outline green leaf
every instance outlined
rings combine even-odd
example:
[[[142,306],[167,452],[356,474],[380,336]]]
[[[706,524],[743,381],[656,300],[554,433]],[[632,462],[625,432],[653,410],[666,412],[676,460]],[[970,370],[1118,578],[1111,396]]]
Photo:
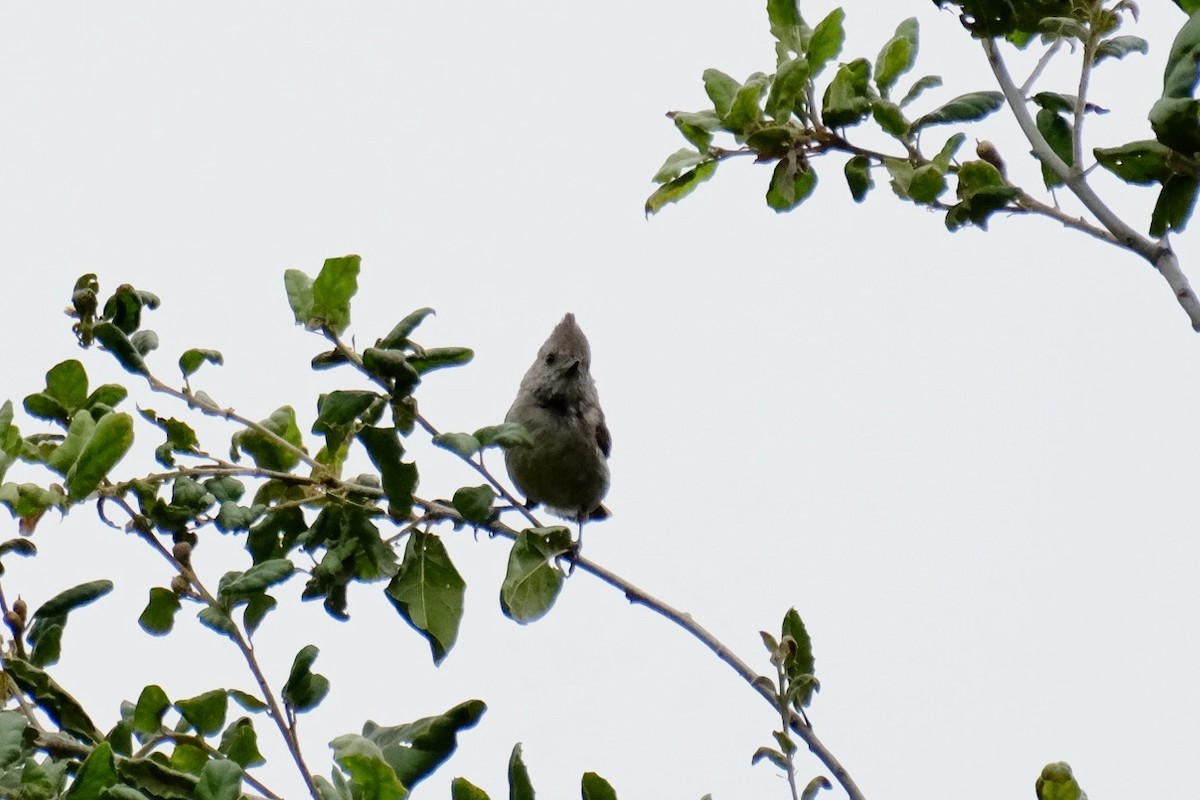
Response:
[[[895,138],[902,139],[906,136],[909,129],[909,124],[898,106],[888,101],[878,100],[871,103],[872,116],[884,131]]]
[[[881,96],[888,97],[890,91],[900,76],[910,71],[915,62],[919,47],[919,23],[915,17],[910,17],[899,24],[893,38],[883,46],[877,58],[875,68],[875,81]]]
[[[783,665],[790,680],[796,681],[804,676],[815,675],[815,660],[813,655],[811,638],[797,611],[793,607],[785,615],[781,628],[781,638],[787,638],[795,643],[795,649],[792,655]],[[802,708],[808,706],[811,700],[811,690],[797,701]]]
[[[93,327],[92,333],[102,346],[113,355],[124,369],[131,373],[146,376],[149,372],[141,354],[136,348],[123,331],[111,322],[102,322]]]
[[[269,706],[258,698],[245,692],[238,690],[229,690],[228,695],[244,709],[253,713],[259,713],[269,711]]]
[[[127,284],[122,284],[105,303],[103,315],[124,334],[131,335],[139,329],[141,322],[141,311],[143,307],[154,309],[160,304],[159,299],[151,293],[138,290]]]
[[[439,369],[462,365],[470,362],[473,358],[474,354],[471,349],[459,347],[428,348],[417,354],[408,356],[408,364],[420,375]]]
[[[1158,238],[1169,231],[1183,231],[1195,207],[1200,181],[1193,177],[1176,174],[1170,177],[1163,186],[1152,215],[1150,234]]]
[[[240,791],[243,775],[243,770],[240,766],[232,761],[223,759],[213,759],[206,763],[200,773],[196,786],[195,800],[237,800],[241,795]]]
[[[704,71],[703,78],[706,93],[714,105],[714,111],[723,122],[728,115],[732,107],[735,96],[741,87],[740,83],[730,76],[716,69],[711,68]]]
[[[24,760],[29,751],[25,738],[26,732],[30,727],[29,722],[20,711],[0,711],[0,768],[8,769]]]
[[[164,690],[155,684],[144,687],[135,706],[133,714],[133,729],[139,733],[148,734],[158,734],[163,725],[163,717],[171,705],[170,701]]]
[[[990,91],[982,91],[961,95],[915,121],[911,127],[914,132],[932,125],[974,121],[982,118],[1002,107],[1004,99],[1000,92]]]
[[[815,800],[821,790],[831,790],[833,787],[831,782],[825,776],[819,776],[810,780],[801,793],[801,800]]]
[[[132,758],[120,760],[117,764],[118,772],[124,782],[139,787],[155,798],[164,798],[164,800],[191,800],[195,797],[196,779],[194,775],[176,769],[152,758]],[[175,749],[194,749],[181,744]],[[202,751],[199,756],[204,757]]]
[[[832,10],[814,29],[807,50],[807,60],[810,66],[811,77],[817,77],[829,62],[840,54],[845,38],[844,27],[845,11],[839,7]]]
[[[417,464],[401,460],[404,452],[394,428],[364,427],[358,431],[357,437],[364,446],[372,462],[380,472],[383,491],[388,499],[390,515],[396,519],[405,519],[411,514],[418,477]]]
[[[721,123],[720,118],[713,109],[700,112],[673,112],[669,115],[680,132],[698,151],[707,153],[711,145],[713,131],[719,128]]]
[[[149,590],[149,601],[138,620],[139,625],[148,633],[157,636],[166,635],[172,630],[176,613],[180,610],[181,604],[177,595],[169,589],[156,587]]]
[[[437,435],[431,440],[434,445],[455,453],[464,459],[468,459],[482,449],[482,445],[476,437],[470,434],[450,432]]]
[[[767,7],[769,20],[772,27],[799,27],[804,24],[798,8],[799,4],[796,0],[767,0]]]
[[[1158,100],[1152,107],[1148,116],[1157,139],[1164,144],[1183,153],[1195,153],[1200,151],[1200,102],[1187,97],[1183,98],[1164,98]]]
[[[24,409],[30,416],[40,419],[67,424],[71,417],[68,411],[55,399],[44,393],[39,393],[26,396],[23,402]]]
[[[916,81],[903,98],[899,101],[898,105],[902,108],[906,107],[914,101],[927,90],[933,88],[940,87],[943,82],[940,76],[931,75],[925,76]]]
[[[155,332],[147,330],[142,330],[136,332],[129,337],[129,340],[138,353],[144,356],[157,349],[159,345],[159,339]]]
[[[647,199],[644,212],[648,215],[656,213],[668,204],[676,202],[689,194],[701,183],[710,179],[715,172],[717,165],[716,160],[710,160],[685,173],[678,178],[660,187]]]
[[[384,592],[405,620],[428,640],[435,663],[440,663],[455,644],[463,612],[465,583],[451,561],[440,538],[435,535],[414,531],[409,536],[400,569]]]
[[[527,768],[521,756],[521,746],[519,742],[514,747],[509,760],[508,773],[510,792],[509,796],[510,800],[534,800],[534,791]]]
[[[4,401],[0,406],[0,480],[2,480],[8,468],[17,460],[24,448],[24,444],[18,428],[12,424],[14,413],[12,401]]]
[[[37,636],[31,633],[29,637],[33,645],[30,655],[31,663],[39,667],[43,667],[57,663],[61,655],[61,642],[63,630],[63,624],[56,622],[48,622],[39,627]]]
[[[808,28],[800,15],[799,0],[767,0],[767,17],[770,21],[770,34],[780,43],[776,47],[776,52],[787,53],[785,52],[800,53],[804,48],[804,34]]]
[[[1077,96],[1053,92],[1040,92],[1029,98],[1044,110],[1057,113],[1073,114],[1078,101]]]
[[[411,789],[431,774],[448,759],[457,747],[457,736],[460,731],[475,726],[486,709],[486,705],[480,700],[470,700],[455,706],[443,714],[424,718],[399,726],[383,727],[369,721],[363,727],[363,736],[379,747],[385,760],[394,771],[401,783]]]
[[[355,800],[403,800],[409,793],[385,760],[378,746],[360,735],[343,735],[334,739],[330,744],[334,752],[334,761],[349,775]]]
[[[297,324],[307,325],[313,315],[312,311],[314,302],[313,293],[313,279],[301,271],[293,269],[287,269],[284,274],[285,288],[290,306]]]
[[[248,570],[227,582],[222,581],[219,592],[219,598],[223,603],[230,605],[247,600],[288,579],[296,570],[291,561],[283,558],[279,558],[262,562],[253,566]]]
[[[1036,116],[1036,123],[1039,131],[1053,150],[1068,166],[1072,166],[1074,161],[1073,155],[1072,126],[1064,117],[1052,111],[1041,109]],[[1043,163],[1042,170],[1044,183],[1048,189],[1063,185],[1064,181],[1047,165]]]
[[[32,542],[27,539],[9,539],[0,544],[0,557],[11,553],[27,557],[36,555],[37,551],[36,547]]]
[[[474,487],[463,487],[456,490],[452,502],[455,508],[466,521],[479,524],[485,523],[491,516],[493,509],[493,503],[497,496],[491,486],[485,484]]]
[[[132,418],[126,413],[112,413],[104,416],[96,424],[95,429],[66,476],[66,483],[71,500],[78,501],[90,495],[113,467],[121,460],[131,447],[134,439]]]
[[[14,517],[23,521],[22,524],[32,526],[49,507],[62,509],[65,505],[65,496],[55,486],[48,490],[31,483],[19,484],[11,483],[0,484],[0,504],[7,506]]]
[[[77,700],[60,687],[47,673],[25,661],[13,657],[5,660],[7,674],[15,680],[19,688],[31,696],[37,706],[43,710],[63,730],[72,733],[89,742],[99,742],[104,738]]]
[[[224,690],[213,690],[190,698],[176,701],[174,705],[180,712],[184,719],[202,736],[210,736],[220,732],[224,725],[228,703],[228,696]]]
[[[165,466],[169,468],[174,466],[174,453],[181,453],[198,454],[199,441],[195,431],[187,424],[175,418],[164,418],[157,416],[156,412],[150,409],[138,409],[141,416],[164,431],[166,435],[166,443],[156,450],[156,459]]]
[[[179,367],[185,379],[195,373],[205,362],[220,366],[223,362],[223,357],[221,353],[215,350],[207,349],[189,349],[179,357]]]
[[[765,759],[780,769],[784,770],[788,770],[788,762],[786,756],[782,753],[772,748],[764,747],[759,747],[752,756],[751,763],[756,764]]]
[[[1168,165],[1168,161],[1172,154],[1171,149],[1155,140],[1140,140],[1113,148],[1095,148],[1093,152],[1099,164],[1126,182],[1135,184],[1146,185],[1154,183],[1165,183],[1172,173]]]
[[[251,428],[239,431],[232,438],[231,456],[236,462],[238,451],[248,454],[259,468],[279,472],[288,472],[300,462],[300,456],[291,449],[284,447],[276,437],[280,438],[298,449],[302,449],[302,436],[297,424],[294,408],[285,405],[273,412],[269,418],[258,423],[275,437]]]
[[[200,622],[212,630],[235,640],[237,636],[237,629],[233,621],[225,611],[215,606],[206,606],[197,615]]]
[[[518,623],[527,624],[540,618],[550,610],[562,587],[563,573],[550,563],[551,559],[570,551],[570,533],[565,527],[525,529],[519,533],[510,551],[506,576],[501,586],[500,599],[503,613]]]
[[[868,192],[874,185],[870,170],[870,163],[868,157],[859,155],[853,157],[846,162],[844,169],[846,179],[852,196],[856,203],[860,203],[864,200]]]
[[[836,128],[840,128],[858,124],[870,113],[871,99],[869,87],[870,65],[866,59],[857,59],[840,67],[824,93],[822,109],[822,117],[826,125]]]
[[[112,591],[114,585],[112,581],[105,579],[101,579],[81,584],[61,592],[41,605],[33,614],[33,619],[44,618],[54,618],[64,616],[76,609],[89,604]]]
[[[222,475],[203,481],[202,487],[219,502],[236,502],[245,494],[245,485],[239,480],[231,475]]]
[[[84,402],[83,407],[89,409],[95,409],[106,408],[110,410],[129,396],[126,388],[117,384],[103,384],[95,389]]]
[[[1035,784],[1037,800],[1085,800],[1086,796],[1075,778],[1069,765],[1065,762],[1054,762],[1045,766]]]
[[[506,449],[510,447],[532,445],[533,441],[531,436],[525,428],[517,423],[506,422],[495,426],[486,426],[475,431],[473,436],[482,449],[497,446]]]
[[[799,205],[811,195],[816,185],[816,175],[798,153],[790,152],[787,157],[783,158],[776,164],[766,196],[767,205],[778,213],[790,211]]]
[[[707,155],[690,148],[683,148],[670,155],[652,179],[656,183],[666,183],[676,178],[683,172],[697,165],[707,159]]]
[[[746,83],[737,90],[728,114],[723,119],[726,127],[731,131],[737,134],[743,134],[762,119],[763,113],[759,103],[766,89],[768,81],[767,76],[757,73],[748,79]]]
[[[311,315],[305,325],[311,329],[327,327],[336,334],[340,334],[346,330],[350,323],[350,301],[357,290],[357,280],[361,258],[355,254],[342,257],[326,259],[320,272],[312,285],[312,302]]]
[[[242,717],[226,728],[222,735],[218,750],[232,761],[245,768],[266,764],[266,760],[257,746],[257,734],[250,719]]]
[[[396,349],[401,348],[409,344],[408,338],[425,318],[436,313],[432,308],[424,307],[411,312],[395,325],[388,335],[376,343],[376,348],[387,349]]]
[[[319,653],[319,649],[312,645],[307,645],[299,651],[294,660],[288,679],[283,688],[282,695],[286,704],[298,713],[309,711],[316,707],[328,693],[330,686],[328,679],[322,675],[311,672],[311,667]]]
[[[611,784],[594,772],[585,772],[582,778],[581,785],[581,792],[583,800],[617,800],[617,796]]]
[[[51,451],[46,461],[47,467],[63,475],[67,475],[77,462],[81,453],[94,434],[96,423],[89,413],[80,411],[75,414],[71,419],[67,435],[59,445]]]
[[[1200,64],[1200,14],[1193,12],[1177,34],[1170,50],[1164,75],[1163,98],[1192,98],[1197,81],[1197,69]]]
[[[394,381],[393,397],[406,397],[420,384],[420,376],[410,363],[407,355],[400,351],[378,348],[367,348],[362,355],[364,368],[371,374]]]
[[[934,203],[947,188],[943,173],[935,163],[920,166],[914,171],[909,184],[909,197],[917,203],[928,204]]]
[[[947,172],[956,153],[966,139],[965,133],[956,133],[949,138],[936,156],[932,159],[932,163],[936,164],[943,172]]]
[[[73,412],[83,407],[88,394],[88,379],[82,363],[77,360],[71,359],[57,364],[47,372],[45,394],[57,400],[59,404],[69,412]]]
[[[248,635],[252,636],[261,624],[267,614],[277,606],[277,601],[269,595],[260,594],[250,598],[246,604],[243,616],[243,623]]]
[[[64,800],[101,800],[109,794],[105,791],[119,783],[111,746],[108,742],[101,742],[94,747],[79,767],[74,779],[63,796]]]
[[[800,104],[804,103],[806,90],[810,76],[810,70],[808,60],[804,58],[796,58],[785,61],[779,65],[773,81],[772,81],[765,106],[766,113],[779,122],[787,122]]]
[[[490,800],[489,796],[481,789],[475,786],[463,778],[459,777],[452,780],[451,785],[451,800]]]

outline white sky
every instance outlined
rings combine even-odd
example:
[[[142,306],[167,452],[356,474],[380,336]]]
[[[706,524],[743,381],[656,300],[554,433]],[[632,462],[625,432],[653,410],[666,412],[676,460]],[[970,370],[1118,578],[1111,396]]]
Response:
[[[287,267],[315,273],[325,257],[361,253],[364,267],[352,332],[365,347],[413,308],[435,306],[419,340],[475,347],[472,366],[431,376],[419,394],[424,412],[444,430],[468,430],[500,421],[534,352],[564,311],[574,311],[592,343],[595,374],[613,435],[611,520],[589,529],[587,555],[692,615],[763,671],[769,669],[758,635],[795,605],[812,631],[822,688],[810,717],[869,797],[1026,797],[1045,762],[1067,759],[1092,798],[1169,795],[1198,782],[1197,541],[1194,511],[1200,342],[1162,280],[1140,260],[1041,220],[995,218],[989,232],[946,233],[941,218],[894,199],[883,177],[863,207],[849,202],[838,158],[820,162],[817,195],[800,211],[778,217],[761,202],[770,172],[747,161],[727,164],[692,197],[646,223],[640,210],[660,161],[684,143],[663,113],[707,107],[699,74],[712,65],[739,77],[774,65],[763,4],[692,2],[529,3],[8,4],[0,13],[0,209],[6,360],[0,395],[20,403],[54,362],[82,357],[94,383],[126,379],[99,353],[80,353],[60,312],[79,273],[96,272],[107,291],[124,281],[160,294],[165,306],[149,318],[163,345],[151,364],[170,380],[178,353],[193,345],[223,350],[227,366],[202,370],[195,385],[252,418],[293,403],[308,428],[318,392],[362,385],[349,374],[308,372],[321,341],[292,326],[281,279]],[[777,721],[768,706],[693,639],[583,574],[572,578],[550,616],[526,628],[502,618],[496,599],[507,547],[443,530],[470,588],[460,643],[440,669],[374,586],[352,591],[350,625],[332,623],[315,604],[269,618],[256,641],[278,689],[298,648],[315,642],[334,689],[323,708],[301,720],[311,766],[328,774],[328,741],[371,720],[395,725],[480,697],[491,709],[419,796],[444,797],[454,775],[506,797],[504,762],[518,740],[542,797],[576,797],[581,772],[599,771],[623,798],[786,797],[775,769],[748,761]],[[176,636],[151,640],[135,624],[149,588],[170,581],[163,562],[83,508],[38,529],[39,560],[5,560],[4,591],[36,605],[66,586],[107,575],[119,583],[113,595],[71,618],[57,675],[107,728],[147,682],[160,682],[173,699],[251,682],[233,649],[182,614]],[[904,15],[921,18],[924,50],[913,74],[942,73],[947,85],[919,101],[922,111],[965,91],[993,88],[980,49],[928,0],[884,4],[851,0],[844,59],[874,55]],[[1089,148],[1150,137],[1145,121],[1180,13],[1169,1],[1144,2],[1140,27],[1153,52],[1099,68],[1091,99],[1117,112],[1089,122]],[[424,496],[447,496],[476,477],[417,440]],[[967,133],[995,141],[1026,189],[1040,185],[1003,111]],[[213,586],[224,569],[245,567],[235,541],[205,530],[196,561]],[[1134,226],[1145,229],[1155,194],[1096,179]],[[289,798],[303,793],[276,746],[262,779]],[[142,425],[141,451],[120,469],[146,471],[159,434]],[[136,404],[182,416],[179,403],[138,390]],[[206,446],[222,453],[233,429],[203,423]],[[1061,71],[1041,87],[1072,94],[1074,78]],[[1195,250],[1185,235],[1175,243],[1194,280]],[[833,4],[807,1],[802,11],[815,24]],[[299,578],[275,594],[295,607]],[[951,129],[932,129],[925,145],[932,153]],[[257,722],[266,751],[273,729]]]

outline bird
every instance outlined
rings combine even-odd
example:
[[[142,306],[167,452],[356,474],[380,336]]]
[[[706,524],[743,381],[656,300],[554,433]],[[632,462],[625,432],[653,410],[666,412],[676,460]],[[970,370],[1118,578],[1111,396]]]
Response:
[[[604,519],[611,515],[602,502],[611,484],[608,463],[612,442],[591,372],[591,346],[572,313],[567,313],[553,330],[522,379],[516,398],[506,416],[506,421],[520,424],[530,436],[530,442],[505,449],[506,471],[520,492],[525,495],[528,509],[543,503],[550,513],[578,523],[580,543],[584,521]]]

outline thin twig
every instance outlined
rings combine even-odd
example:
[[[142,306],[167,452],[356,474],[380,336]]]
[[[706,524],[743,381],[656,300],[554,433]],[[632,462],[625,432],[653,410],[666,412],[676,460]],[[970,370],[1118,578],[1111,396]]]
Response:
[[[781,658],[776,664],[777,680],[777,702],[785,734],[790,728],[790,717],[785,688],[787,680],[787,675]],[[788,740],[789,744],[788,752],[784,753],[786,760],[786,775],[793,800],[800,800],[796,780],[795,762],[794,753],[795,748],[789,736]]]
[[[1083,132],[1090,76],[1092,70],[1098,38],[1094,20],[1089,20],[1087,27],[1087,35],[1083,42],[1082,63],[1076,101],[1074,111],[1074,124],[1072,134],[1073,173],[1079,175],[1083,173]]]
[[[147,373],[146,378],[153,391],[169,395],[185,402],[189,408],[194,408],[207,415],[236,422],[246,428],[252,430],[269,439],[277,446],[293,455],[319,473],[327,472],[327,468],[319,463],[302,448],[293,444],[264,426],[237,413],[231,408],[222,408],[209,400],[201,397],[189,389],[185,391],[178,390]]]
[[[1022,97],[1027,97],[1038,79],[1046,67],[1062,46],[1063,39],[1055,39],[1040,58],[1027,79],[1021,86],[1019,91]]]

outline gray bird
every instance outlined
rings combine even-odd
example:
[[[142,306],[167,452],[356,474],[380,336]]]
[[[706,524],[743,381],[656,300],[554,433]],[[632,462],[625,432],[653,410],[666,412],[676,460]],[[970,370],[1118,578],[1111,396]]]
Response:
[[[607,518],[610,512],[600,503],[609,489],[610,477],[607,461],[611,447],[611,440],[590,371],[590,347],[573,314],[567,313],[540,349],[536,359],[523,378],[515,401],[506,416],[506,421],[520,423],[532,437],[532,445],[511,447],[505,450],[506,466],[511,479],[525,496],[529,507],[542,502],[551,513],[580,523],[580,533],[585,520]]]

